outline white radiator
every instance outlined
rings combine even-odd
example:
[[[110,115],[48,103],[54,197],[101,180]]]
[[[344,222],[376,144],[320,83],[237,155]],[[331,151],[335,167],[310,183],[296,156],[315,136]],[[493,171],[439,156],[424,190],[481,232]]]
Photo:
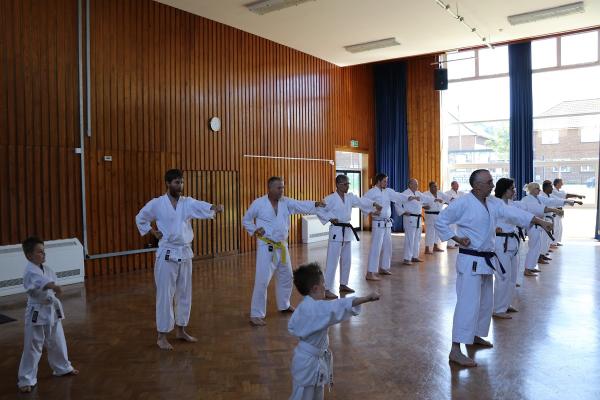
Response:
[[[326,240],[328,239],[330,222],[325,225],[322,224],[317,216],[311,215],[306,215],[302,217],[302,237],[303,243],[309,243]]]
[[[59,285],[65,285],[82,282],[84,281],[84,266],[83,247],[77,238],[47,241],[44,244],[46,255],[46,264],[54,270],[57,276]],[[23,283],[23,275],[25,266],[28,262],[23,253],[21,245],[14,245],[0,246],[0,296],[4,296],[24,292]]]

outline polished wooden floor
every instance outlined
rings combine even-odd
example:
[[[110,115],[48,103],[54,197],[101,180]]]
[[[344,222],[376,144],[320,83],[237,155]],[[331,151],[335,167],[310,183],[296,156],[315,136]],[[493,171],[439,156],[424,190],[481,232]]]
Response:
[[[335,385],[327,399],[600,399],[600,393],[600,246],[591,240],[569,242],[554,254],[554,259],[538,278],[527,278],[516,303],[520,311],[513,320],[493,321],[490,337],[496,347],[471,353],[481,366],[474,369],[462,369],[450,366],[447,360],[455,295],[454,251],[425,257],[426,262],[418,266],[400,266],[403,237],[394,236],[393,276],[378,283],[368,283],[363,279],[370,236],[363,232],[363,240],[355,245],[351,284],[360,295],[376,288],[382,295],[382,301],[364,306],[362,315],[330,329],[331,346],[335,356]],[[22,321],[0,325],[0,397],[6,398],[75,399],[287,399],[291,389],[289,366],[296,340],[287,333],[287,316],[275,312],[274,291],[269,292],[268,326],[254,329],[247,323],[253,279],[254,253],[195,262],[193,304],[190,331],[201,339],[197,344],[176,343],[173,352],[160,351],[155,347],[153,275],[149,271],[94,279],[85,284],[69,286],[63,298],[67,318],[64,323],[71,361],[82,372],[78,377],[53,378],[44,356],[41,363],[37,390],[28,396],[16,394],[16,377],[22,346]],[[325,263],[326,242],[291,248],[294,266],[309,259]],[[0,299],[0,312],[21,320],[25,298],[19,295]],[[293,304],[301,297],[294,291]]]

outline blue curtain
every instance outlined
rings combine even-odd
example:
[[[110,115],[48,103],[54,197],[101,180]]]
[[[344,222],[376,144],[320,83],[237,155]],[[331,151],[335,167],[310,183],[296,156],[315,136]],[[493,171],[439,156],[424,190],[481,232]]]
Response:
[[[376,115],[376,173],[381,172],[388,175],[389,187],[401,192],[407,187],[408,179],[408,149],[406,63],[401,61],[374,65],[374,76]],[[402,220],[395,212],[392,206],[392,216],[394,220],[393,231],[398,233],[402,228]]]
[[[510,44],[508,48],[509,56],[510,102],[510,175],[514,179],[518,198],[523,197],[523,186],[533,180],[533,116],[531,52],[531,42]]]

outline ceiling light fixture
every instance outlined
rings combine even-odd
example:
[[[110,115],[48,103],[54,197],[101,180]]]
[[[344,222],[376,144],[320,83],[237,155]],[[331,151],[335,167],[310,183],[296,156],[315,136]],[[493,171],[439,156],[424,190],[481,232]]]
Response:
[[[476,28],[471,26],[465,21],[464,17],[459,15],[457,12],[452,11],[449,4],[445,4],[442,0],[434,0],[438,5],[449,13],[453,18],[457,20],[465,26],[481,40],[485,45],[491,49],[494,47],[488,42],[486,37],[481,35]]]
[[[585,12],[584,1],[580,1],[578,2],[572,3],[550,8],[529,12],[508,16],[507,19],[511,25],[515,25],[533,22],[540,20],[565,16]]]
[[[352,45],[344,46],[345,50],[351,53],[356,53],[363,52],[367,51],[395,46],[400,45],[399,41],[398,43],[392,36],[392,38],[388,38],[374,41],[357,44]]]
[[[296,6],[309,1],[317,1],[315,0],[261,0],[245,5],[248,10],[256,14],[261,15],[287,8],[289,7]]]

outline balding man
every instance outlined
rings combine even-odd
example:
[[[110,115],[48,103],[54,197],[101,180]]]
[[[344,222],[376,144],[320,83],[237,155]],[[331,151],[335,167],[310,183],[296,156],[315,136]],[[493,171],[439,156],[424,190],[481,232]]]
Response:
[[[466,367],[473,367],[477,365],[475,361],[462,353],[460,343],[471,344],[486,347],[494,347],[491,343],[481,338],[488,335],[493,309],[493,271],[503,273],[504,268],[500,264],[495,253],[495,232],[500,218],[509,223],[521,226],[538,225],[551,230],[551,223],[536,217],[532,214],[506,205],[500,200],[489,196],[494,187],[493,178],[488,170],[482,169],[472,172],[469,181],[473,189],[470,193],[450,203],[448,207],[441,212],[436,222],[436,227],[442,240],[452,239],[459,244],[460,249],[456,261],[457,278],[456,283],[457,301],[454,314],[452,333],[452,345],[449,357],[450,361]],[[449,226],[453,224],[457,224],[457,234]]]
[[[267,181],[268,194],[253,201],[243,218],[243,225],[249,234],[257,238],[256,271],[251,307],[250,322],[253,326],[265,326],[265,322],[267,298],[267,289],[274,272],[277,276],[276,297],[278,310],[282,312],[293,312],[294,308],[290,303],[293,276],[287,241],[289,230],[290,218],[291,214],[316,214],[316,207],[325,207],[326,203],[311,201],[300,201],[283,196],[284,192],[284,178],[273,176]]]

